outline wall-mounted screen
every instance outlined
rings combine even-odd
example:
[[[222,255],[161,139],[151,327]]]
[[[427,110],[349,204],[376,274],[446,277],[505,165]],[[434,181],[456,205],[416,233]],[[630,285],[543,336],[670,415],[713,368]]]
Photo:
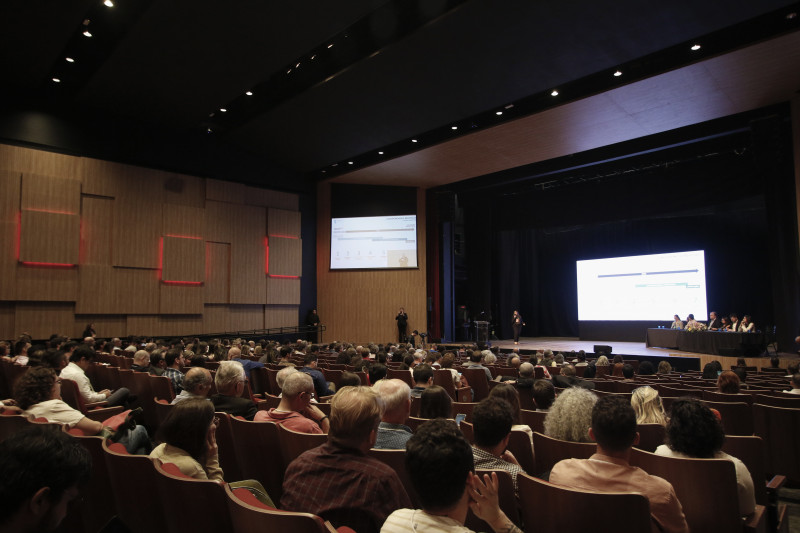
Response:
[[[699,321],[707,321],[707,307],[704,250],[577,261],[576,265],[577,275],[578,315],[579,321],[673,321],[673,315],[678,314],[684,322],[690,313]]]
[[[417,268],[417,232],[416,215],[396,215],[392,216],[383,216],[336,218],[331,219],[331,247],[330,266],[331,270],[344,269],[380,269]]]

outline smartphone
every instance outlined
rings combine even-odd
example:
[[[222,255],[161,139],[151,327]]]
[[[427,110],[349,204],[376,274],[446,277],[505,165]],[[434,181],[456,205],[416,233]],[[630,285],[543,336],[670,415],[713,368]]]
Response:
[[[466,416],[466,414],[464,413],[458,413],[455,418],[456,423],[459,427],[462,421],[465,420]]]

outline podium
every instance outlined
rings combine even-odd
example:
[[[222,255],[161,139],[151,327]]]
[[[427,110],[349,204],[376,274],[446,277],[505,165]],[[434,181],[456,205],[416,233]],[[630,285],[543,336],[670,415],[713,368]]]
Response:
[[[488,344],[489,336],[489,321],[475,321],[476,329],[476,342],[480,344],[481,343]]]

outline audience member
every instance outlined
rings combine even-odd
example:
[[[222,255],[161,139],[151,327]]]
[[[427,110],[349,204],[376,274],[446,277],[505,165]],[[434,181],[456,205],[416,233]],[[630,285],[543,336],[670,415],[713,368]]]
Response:
[[[544,412],[549,410],[553,404],[556,398],[556,395],[554,386],[550,381],[543,379],[536,380],[533,384],[532,396],[536,407],[536,411]]]
[[[516,380],[516,384],[518,388],[529,388],[533,387],[534,383],[535,368],[534,365],[528,362],[525,362],[520,365],[518,372],[519,376]]]
[[[584,380],[576,376],[576,370],[574,366],[569,364],[561,368],[561,373],[552,376],[552,382],[554,386],[561,388],[579,387],[587,389],[594,389],[596,384],[592,381]]]
[[[556,398],[545,419],[544,423],[545,435],[556,439],[574,442],[592,442],[589,433],[589,428],[591,424],[592,409],[597,400],[597,395],[585,389],[573,387],[565,390]]]
[[[411,391],[411,396],[419,399],[425,389],[433,385],[433,368],[426,364],[420,364],[413,368],[412,372],[414,387]]]
[[[9,436],[0,443],[0,531],[20,533],[44,533],[56,530],[68,511],[70,502],[79,497],[80,486],[90,479],[92,460],[88,451],[77,441],[63,432],[40,426],[32,425]]]
[[[218,392],[210,397],[216,411],[228,413],[232,416],[239,416],[252,421],[257,411],[255,403],[249,399],[241,396],[248,382],[243,368],[237,361],[221,361],[214,377],[214,381]]]
[[[177,396],[183,389],[183,385],[184,375],[180,370],[184,364],[185,360],[181,351],[177,349],[169,349],[165,355],[165,362],[166,366],[163,375],[169,378],[172,384],[173,391]]]
[[[411,395],[410,386],[400,379],[384,379],[378,381],[373,387],[383,401],[385,408],[378,429],[377,437],[374,448],[381,449],[405,449],[407,440],[413,435],[412,430],[404,424],[410,413],[411,403]]]
[[[720,393],[733,394],[738,394],[740,391],[740,379],[737,374],[732,371],[728,370],[722,372],[717,379],[717,388]]]
[[[102,402],[106,402],[109,407],[114,406],[122,406],[126,405],[130,394],[128,389],[123,387],[114,392],[107,389],[95,392],[89,378],[85,373],[91,366],[96,354],[89,346],[81,345],[76,348],[71,354],[69,363],[60,373],[61,379],[69,379],[76,382],[80,393],[86,403]]]
[[[680,503],[671,484],[662,478],[650,475],[638,468],[629,465],[630,449],[640,440],[636,428],[636,416],[632,407],[623,397],[605,396],[598,400],[592,409],[590,435],[597,444],[597,452],[588,459],[564,459],[553,467],[549,480],[553,483],[580,490],[618,492],[638,492],[649,498],[653,532],[677,532],[684,533],[689,531]]]
[[[495,533],[520,533],[519,528],[512,523],[499,507],[497,491],[498,485],[496,473],[482,479],[474,474],[473,454],[470,446],[453,422],[439,419],[421,424],[418,433],[409,440],[406,455],[406,467],[413,486],[422,501],[422,511],[407,508],[395,510],[388,518],[381,529],[382,533],[451,532],[472,533],[468,528],[463,527],[469,508],[479,518],[488,523]]]
[[[212,377],[210,371],[204,368],[198,367],[192,367],[186,374],[183,383],[183,390],[172,400],[171,404],[176,405],[188,399],[199,399],[208,400],[208,395],[212,387]]]
[[[151,375],[160,376],[164,375],[164,372],[166,368],[166,363],[164,355],[160,350],[155,350],[150,355],[150,361],[149,372]]]
[[[663,360],[659,362],[657,369],[657,374],[668,374],[672,372],[672,368],[669,362],[664,360]]]
[[[491,469],[500,469],[508,471],[513,479],[515,490],[517,489],[517,474],[522,471],[517,460],[507,448],[513,423],[513,410],[510,404],[500,397],[488,397],[477,404],[473,411],[473,422],[474,436],[473,455],[476,468]]]
[[[476,351],[468,351],[469,357],[469,361],[463,365],[464,368],[471,369],[482,369],[485,373],[487,381],[492,381],[492,376],[490,370],[481,364],[482,359],[482,355],[480,351],[474,350]]]
[[[296,371],[288,375],[284,380],[282,391],[281,400],[277,408],[272,408],[266,411],[262,410],[258,411],[254,417],[254,421],[271,421],[297,432],[320,434],[329,432],[330,422],[327,416],[317,407],[311,403],[314,392],[313,380],[307,373]]]
[[[321,371],[317,369],[317,356],[313,354],[309,354],[305,356],[303,368],[298,369],[302,372],[308,374],[312,378],[317,399],[333,395],[334,391],[324,377]]]
[[[631,404],[636,414],[636,420],[637,424],[649,424],[653,423],[665,426],[667,422],[667,418],[664,410],[662,401],[657,390],[649,386],[642,386],[633,390],[631,397]]]
[[[667,428],[667,444],[657,447],[655,454],[671,457],[728,459],[734,463],[736,473],[740,515],[747,516],[755,511],[755,496],[753,480],[746,466],[739,459],[729,455],[721,450],[725,438],[724,431],[720,422],[710,409],[695,399],[682,398],[672,402],[670,419]]]
[[[347,371],[343,371],[339,382],[338,387],[353,386],[358,386],[362,385],[362,381],[358,374],[351,372]]]
[[[513,385],[501,383],[495,386],[490,392],[489,397],[497,397],[506,400],[512,408],[513,418],[513,424],[510,430],[522,432],[528,435],[533,446],[533,433],[530,426],[521,423],[521,409],[518,390]]]
[[[140,350],[135,352],[131,369],[135,372],[144,372],[149,373],[150,367],[150,354],[144,350]]]
[[[800,395],[800,373],[797,373],[792,376],[791,383],[793,389],[784,391],[783,392],[790,394]]]
[[[424,390],[420,398],[420,406],[419,417],[427,419],[440,418],[452,419],[452,400],[450,396],[444,388],[436,385],[434,385]]]
[[[655,370],[653,364],[649,361],[643,361],[639,363],[638,376],[647,376],[655,374]]]
[[[366,454],[375,442],[384,406],[378,394],[369,387],[344,387],[332,398],[330,429],[327,443],[303,453],[289,465],[285,473],[281,510],[313,513],[332,523],[336,527],[347,526],[360,533],[377,533],[388,516],[395,510],[410,507],[410,500],[397,474],[390,466]]]
[[[448,370],[452,375],[455,388],[460,388],[466,386],[466,380],[456,369],[452,368],[455,360],[454,356],[452,352],[445,352],[440,362],[442,369]]]
[[[235,346],[228,351],[228,360],[238,361],[242,366],[246,376],[249,380],[251,370],[258,368],[263,368],[264,364],[259,362],[250,360],[242,357],[242,349]],[[248,346],[243,347],[249,352],[250,347]]]
[[[282,368],[277,372],[276,377],[276,382],[279,388],[282,392],[283,385],[287,377],[291,374],[298,372],[297,368],[293,365],[289,366],[286,366]],[[278,396],[279,397],[283,396],[281,391]]]
[[[388,370],[385,364],[375,363],[369,369],[368,375],[369,377],[369,383],[374,386],[379,380],[384,379],[387,375]],[[357,386],[361,384],[360,379],[358,383],[354,383],[342,384],[340,381],[340,386]]]

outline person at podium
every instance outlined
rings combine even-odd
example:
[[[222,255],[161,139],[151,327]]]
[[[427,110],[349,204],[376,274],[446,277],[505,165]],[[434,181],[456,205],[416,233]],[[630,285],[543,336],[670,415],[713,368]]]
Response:
[[[672,324],[670,329],[682,330],[684,326],[684,325],[679,316],[678,314],[674,315],[674,320]]]

